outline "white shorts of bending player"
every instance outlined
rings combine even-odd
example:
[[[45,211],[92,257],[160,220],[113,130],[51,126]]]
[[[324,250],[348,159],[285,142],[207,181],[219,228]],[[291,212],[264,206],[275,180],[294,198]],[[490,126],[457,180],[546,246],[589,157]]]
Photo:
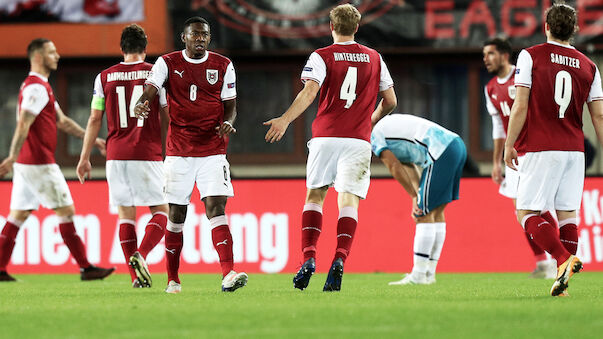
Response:
[[[68,186],[58,164],[31,165],[15,163],[13,166],[13,182],[10,207],[11,210],[36,210],[40,204],[49,209],[53,209],[73,205],[73,201]]]
[[[340,193],[344,192],[353,194],[363,199],[366,197],[370,183],[370,171],[371,149],[370,143],[364,140],[352,138],[324,137],[312,138],[308,143],[309,152],[307,163],[307,178],[306,182],[307,188],[318,188],[326,186],[334,186],[335,190]]]
[[[512,169],[507,166],[505,168],[505,177],[499,188],[499,193],[504,196],[511,199],[517,199],[517,194],[519,179],[519,172]]]
[[[110,204],[113,206],[157,206],[167,203],[163,193],[164,177],[163,162],[159,161],[117,160],[108,160],[106,163],[106,174],[109,187],[109,192]]]
[[[517,195],[517,210],[526,210],[542,211],[547,208],[565,211],[578,210],[580,206],[584,182],[584,153],[571,151],[544,151],[540,152],[527,153],[518,159],[520,176]]]
[[[164,164],[165,174],[165,197],[169,203],[181,205],[188,205],[190,200],[193,189],[196,183],[201,198],[212,196],[224,196],[231,197],[235,195],[232,187],[228,162],[224,154],[204,157],[186,157],[170,156],[166,157]]]

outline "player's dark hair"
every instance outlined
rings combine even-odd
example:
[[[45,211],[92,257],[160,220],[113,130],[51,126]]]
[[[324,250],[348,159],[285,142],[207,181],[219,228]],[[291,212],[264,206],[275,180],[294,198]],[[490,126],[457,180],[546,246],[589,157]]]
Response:
[[[203,18],[199,16],[194,16],[196,17],[192,17],[186,20],[184,23],[183,31],[185,31],[187,27],[194,23],[199,23],[206,24],[209,28],[209,24],[208,21]]]
[[[40,51],[44,48],[44,44],[51,42],[49,39],[43,38],[37,38],[33,40],[32,40],[27,47],[27,54],[29,59],[31,59],[32,58],[34,53]]]
[[[546,12],[546,22],[549,26],[550,32],[553,37],[562,41],[569,41],[575,32],[576,28],[577,15],[575,9],[568,5],[561,3],[557,3],[550,7]]]
[[[507,38],[495,37],[497,38],[492,38],[485,41],[483,45],[483,47],[485,47],[489,45],[493,45],[495,46],[497,51],[502,54],[507,53],[510,57],[512,53],[512,47],[510,43]]]
[[[145,51],[147,44],[147,37],[143,28],[136,24],[132,24],[125,27],[122,31],[121,37],[120,46],[124,54],[142,53]]]

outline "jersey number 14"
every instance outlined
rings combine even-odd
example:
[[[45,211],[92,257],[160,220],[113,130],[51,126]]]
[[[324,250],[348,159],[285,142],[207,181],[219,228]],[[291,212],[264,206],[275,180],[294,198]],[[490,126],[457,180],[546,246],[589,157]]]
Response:
[[[126,107],[126,95],[124,86],[116,86],[116,91],[118,99],[118,105],[120,125],[121,128],[128,128],[128,116],[135,118],[134,108],[138,99],[143,93],[143,85],[135,85],[132,90],[130,101],[128,109]],[[145,119],[137,119],[137,127],[142,127]]]

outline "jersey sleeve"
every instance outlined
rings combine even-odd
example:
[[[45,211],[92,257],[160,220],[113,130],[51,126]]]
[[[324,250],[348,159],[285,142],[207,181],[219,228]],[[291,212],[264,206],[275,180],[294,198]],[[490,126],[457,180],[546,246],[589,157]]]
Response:
[[[499,112],[498,111],[492,102],[490,97],[488,93],[487,87],[485,85],[484,90],[484,94],[486,103],[486,107],[489,114],[493,116],[494,115],[498,115]]]
[[[491,114],[492,124],[492,139],[504,139],[506,138],[506,134],[504,130],[503,123],[501,116],[498,114],[493,114],[492,116]]]
[[[393,87],[394,83],[390,73],[381,55],[379,55],[380,62],[381,66],[379,89],[379,91],[383,91]]]
[[[159,92],[159,103],[161,107],[165,107],[168,105],[167,101],[167,97],[165,88],[161,88],[161,89]]]
[[[26,86],[22,91],[22,99],[20,107],[21,110],[26,110],[31,113],[35,115],[39,115],[44,108],[48,103],[50,99],[48,93],[46,89],[43,85],[36,83]]]
[[[105,98],[101,80],[101,74],[99,73],[95,79],[93,91],[93,95],[91,105],[91,109],[93,109],[103,111],[105,110]]]
[[[234,67],[231,61],[227,67],[224,77],[224,80],[221,92],[221,97],[222,101],[229,100],[236,98],[236,75]]]
[[[387,145],[384,134],[381,130],[377,124],[373,130],[371,134],[371,145],[373,153],[378,157],[379,157],[383,150],[387,149]]]
[[[153,66],[149,75],[144,84],[149,84],[157,88],[158,90],[162,88],[168,77],[168,69],[167,65],[162,57],[159,57]]]
[[[307,62],[302,71],[301,80],[304,84],[308,80],[312,80],[317,82],[321,86],[326,76],[326,65],[324,61],[321,56],[317,52],[313,52],[310,56]]]
[[[518,57],[515,74],[515,85],[523,87],[531,88],[532,82],[532,73],[533,61],[531,55],[525,49],[520,52]]]
[[[595,73],[593,82],[591,86],[591,87],[587,101],[589,103],[593,101],[599,100],[603,100],[603,93],[602,88],[601,77],[597,66],[595,66]]]

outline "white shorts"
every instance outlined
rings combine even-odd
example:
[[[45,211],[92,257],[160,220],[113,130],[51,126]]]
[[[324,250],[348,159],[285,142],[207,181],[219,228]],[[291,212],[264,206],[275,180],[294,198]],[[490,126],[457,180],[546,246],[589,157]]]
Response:
[[[517,199],[517,194],[519,179],[519,172],[512,169],[507,166],[505,168],[505,177],[499,188],[499,193],[504,196],[511,199]]]
[[[224,154],[202,157],[186,157],[170,156],[166,157],[164,164],[165,168],[165,186],[164,190],[167,201],[174,204],[185,205],[189,204],[193,188],[196,182],[201,199],[210,196],[222,196],[233,197],[234,193],[230,177],[229,164]]]
[[[13,182],[10,207],[11,210],[36,210],[40,204],[49,209],[54,209],[73,205],[72,197],[70,193],[69,188],[61,171],[58,164],[31,165],[15,163],[13,166]]]
[[[370,182],[370,174],[371,146],[369,142],[360,139],[350,138],[328,137],[318,137],[311,139],[308,143],[309,152],[307,163],[307,175],[306,186],[311,189],[334,185],[336,191],[342,193],[344,192],[353,194],[362,199],[366,198]]]
[[[119,160],[108,160],[106,163],[106,174],[109,187],[109,192],[110,204],[113,206],[156,206],[166,204],[165,198],[163,192],[164,178],[163,163],[159,161]]]
[[[516,204],[518,210],[527,210],[542,211],[548,208],[557,210],[566,211],[578,210],[580,206],[584,182],[584,152],[559,151],[530,152],[518,158],[520,177]]]

